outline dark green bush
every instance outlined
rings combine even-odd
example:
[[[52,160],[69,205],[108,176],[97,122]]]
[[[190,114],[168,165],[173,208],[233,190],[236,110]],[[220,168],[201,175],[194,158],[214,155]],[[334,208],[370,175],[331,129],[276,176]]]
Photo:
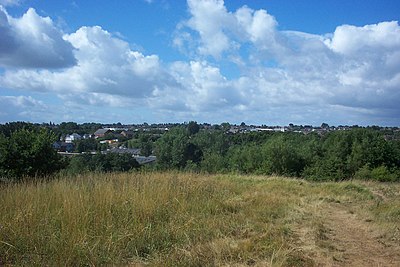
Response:
[[[36,128],[28,129],[22,128],[10,133],[9,138],[0,133],[0,176],[9,179],[15,180],[28,179],[34,177],[44,177],[60,170],[63,166],[63,162],[61,158],[52,147],[52,143],[57,139],[54,133],[44,128]]]
[[[102,172],[127,171],[141,167],[136,160],[131,154],[127,153],[120,154],[114,153],[103,154],[97,153],[99,154],[85,154],[73,156],[70,161],[66,171],[70,173],[82,173],[87,171]]]

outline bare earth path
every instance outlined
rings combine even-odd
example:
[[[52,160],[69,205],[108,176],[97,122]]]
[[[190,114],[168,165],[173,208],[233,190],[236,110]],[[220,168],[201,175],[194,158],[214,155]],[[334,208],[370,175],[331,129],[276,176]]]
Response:
[[[325,204],[321,217],[322,225],[319,231],[319,236],[320,240],[316,242],[317,246],[321,248],[323,252],[317,254],[315,260],[318,266],[400,266],[400,248],[397,244],[391,243],[382,236],[373,222],[367,219],[360,219],[345,205],[338,203]]]

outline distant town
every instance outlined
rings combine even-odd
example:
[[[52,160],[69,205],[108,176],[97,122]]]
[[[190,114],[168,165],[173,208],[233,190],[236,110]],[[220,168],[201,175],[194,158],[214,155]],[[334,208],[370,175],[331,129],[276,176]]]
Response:
[[[120,124],[122,123],[110,124],[88,123],[79,124],[72,122],[64,122],[60,124],[56,124],[51,123],[43,123],[42,126],[50,128],[59,135],[59,140],[53,144],[53,148],[63,155],[72,155],[82,153],[130,153],[141,164],[146,164],[153,163],[156,159],[152,149],[152,143],[173,127],[184,126],[189,123],[131,124]],[[333,126],[323,123],[319,126],[290,124],[286,126],[248,125],[244,122],[238,125],[226,123],[211,125],[213,124],[205,123],[198,124],[200,130],[205,131],[222,131],[227,135],[243,134],[255,132],[289,132],[303,134],[314,134],[323,135],[329,132],[336,131],[344,131],[356,128],[372,128],[383,132],[386,140],[400,139],[400,127],[386,127],[374,126],[362,127],[357,125],[349,126],[345,125]]]
[[[365,177],[381,181],[396,181],[400,175],[400,127],[392,127],[347,125],[331,126],[324,122],[320,126],[288,124],[284,126],[248,125],[244,122],[237,124],[224,123],[218,124],[200,123],[190,121],[185,123],[137,124],[126,125],[119,123],[112,124],[63,122],[59,124],[51,123],[34,124],[25,122],[10,122],[0,126],[0,153],[3,157],[3,172],[10,176],[17,177],[26,173],[32,175],[39,172],[62,170],[66,173],[82,173],[86,171],[97,171],[104,172],[133,170],[143,167],[147,170],[176,170],[203,171],[211,173],[226,172],[275,174],[321,180],[333,180],[348,179],[352,177]],[[26,161],[15,161],[14,158],[22,158]],[[48,154],[49,160],[42,156]]]

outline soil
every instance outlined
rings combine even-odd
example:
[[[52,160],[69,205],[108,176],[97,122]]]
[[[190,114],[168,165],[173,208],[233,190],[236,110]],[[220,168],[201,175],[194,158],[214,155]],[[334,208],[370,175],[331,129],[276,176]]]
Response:
[[[392,242],[382,234],[372,220],[366,218],[362,219],[352,212],[350,208],[345,205],[338,203],[323,204],[317,231],[310,228],[300,228],[299,234],[301,250],[313,260],[316,266],[375,266],[379,267],[396,266],[400,266],[400,246]]]

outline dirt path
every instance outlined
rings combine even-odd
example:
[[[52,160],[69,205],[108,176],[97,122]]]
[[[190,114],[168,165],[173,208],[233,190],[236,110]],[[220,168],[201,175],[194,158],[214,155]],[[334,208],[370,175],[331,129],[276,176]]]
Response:
[[[344,205],[337,203],[326,204],[321,215],[321,225],[318,234],[318,239],[316,243],[324,252],[315,259],[318,266],[386,266],[400,266],[400,247],[385,240],[374,225],[372,221],[358,218],[356,214],[351,213]]]

